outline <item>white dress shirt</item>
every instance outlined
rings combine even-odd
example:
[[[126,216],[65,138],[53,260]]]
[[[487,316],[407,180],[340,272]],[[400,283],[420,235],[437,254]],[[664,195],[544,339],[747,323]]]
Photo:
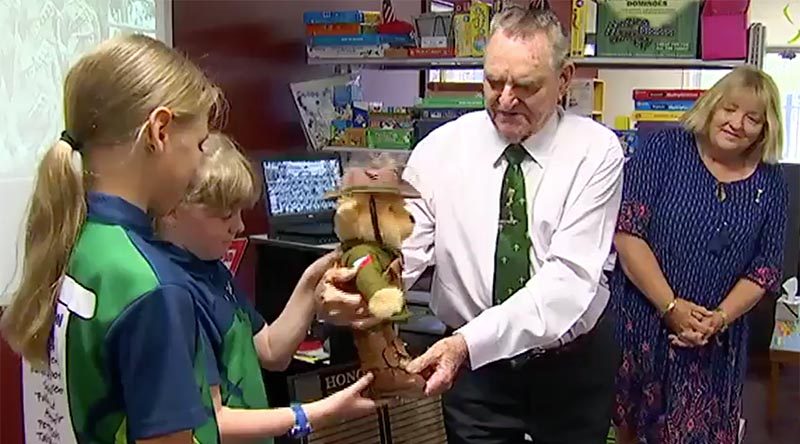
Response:
[[[493,305],[493,282],[501,184],[507,164],[502,154],[508,144],[501,139],[485,110],[468,114],[435,130],[417,145],[407,163],[403,177],[418,188],[423,197],[408,200],[408,206],[416,222],[414,231],[403,247],[405,262],[403,277],[406,286],[413,284],[428,265],[435,265],[431,307],[438,318],[464,336],[473,369],[532,350],[558,347],[591,330],[604,310],[609,298],[609,293],[602,271],[608,265],[622,189],[623,152],[615,133],[590,119],[560,112],[554,114],[543,129],[522,143],[532,158],[523,162],[528,202],[529,231],[532,242],[531,256],[531,278],[525,286],[501,304]]]

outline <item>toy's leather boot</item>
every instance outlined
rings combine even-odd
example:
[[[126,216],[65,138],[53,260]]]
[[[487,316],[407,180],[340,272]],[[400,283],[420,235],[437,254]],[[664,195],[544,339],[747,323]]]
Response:
[[[404,367],[412,360],[403,343],[398,336],[391,322],[385,322],[371,329],[353,331],[356,347],[359,355],[362,371],[373,373],[374,379],[370,387],[372,399],[393,398],[417,399],[424,396],[425,381],[421,376],[407,372]]]

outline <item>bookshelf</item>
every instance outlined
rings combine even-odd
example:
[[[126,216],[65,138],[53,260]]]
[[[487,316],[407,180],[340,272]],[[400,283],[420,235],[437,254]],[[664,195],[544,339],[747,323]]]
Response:
[[[405,155],[410,155],[413,150],[407,149],[393,149],[361,147],[345,146],[327,146],[322,149],[322,151],[331,152],[348,153],[352,154],[357,153],[384,154]]]
[[[747,58],[739,60],[706,60],[695,58],[618,57],[581,56],[569,58],[578,68],[621,70],[728,70],[747,64],[761,66],[764,53],[763,41],[759,41],[759,35],[763,37],[763,25],[753,24],[749,36]],[[327,58],[313,57],[306,55],[307,65],[330,66],[337,73],[346,73],[363,70],[425,71],[430,70],[481,70],[484,62],[483,57],[433,57],[429,58],[413,57],[333,57]],[[362,147],[328,146],[322,150],[339,152],[348,157],[362,153],[385,153],[405,157],[413,150],[379,149]],[[604,100],[605,95],[603,84],[595,79],[593,104],[590,114],[593,119],[603,122]]]
[[[408,70],[431,69],[480,69],[483,64],[483,58],[324,58],[308,58],[308,65],[358,66],[364,69],[395,69]],[[601,57],[572,58],[577,67],[590,67],[602,69],[730,69],[745,64],[746,60],[710,60],[671,58],[623,58]]]

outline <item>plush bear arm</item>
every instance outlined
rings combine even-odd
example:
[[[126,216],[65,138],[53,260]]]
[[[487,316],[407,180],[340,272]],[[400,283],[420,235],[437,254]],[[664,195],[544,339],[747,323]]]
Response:
[[[359,291],[368,301],[380,290],[392,287],[385,275],[380,264],[375,257],[371,255],[367,255],[354,263],[358,270],[356,278],[356,284]]]
[[[404,303],[403,292],[392,283],[392,273],[385,269],[390,259],[383,251],[367,244],[362,244],[349,249],[343,253],[342,262],[349,267],[354,267],[358,269],[356,277],[356,286],[367,302],[371,315],[383,319],[387,319],[403,311]]]

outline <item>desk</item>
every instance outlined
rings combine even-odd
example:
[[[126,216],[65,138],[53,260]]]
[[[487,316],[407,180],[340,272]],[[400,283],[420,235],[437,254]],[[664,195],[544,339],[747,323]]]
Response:
[[[800,366],[800,321],[796,320],[776,320],[775,327],[769,353],[770,367],[770,381],[768,395],[768,419],[772,421],[777,411],[777,394],[780,376],[780,369],[782,365],[789,365]]]
[[[288,248],[304,250],[316,252],[321,252],[325,253],[334,250],[339,245],[338,243],[318,244],[312,244],[295,241],[291,241],[280,239],[271,238],[265,234],[261,234],[259,235],[254,235],[250,236],[251,241],[258,243],[279,248]]]

